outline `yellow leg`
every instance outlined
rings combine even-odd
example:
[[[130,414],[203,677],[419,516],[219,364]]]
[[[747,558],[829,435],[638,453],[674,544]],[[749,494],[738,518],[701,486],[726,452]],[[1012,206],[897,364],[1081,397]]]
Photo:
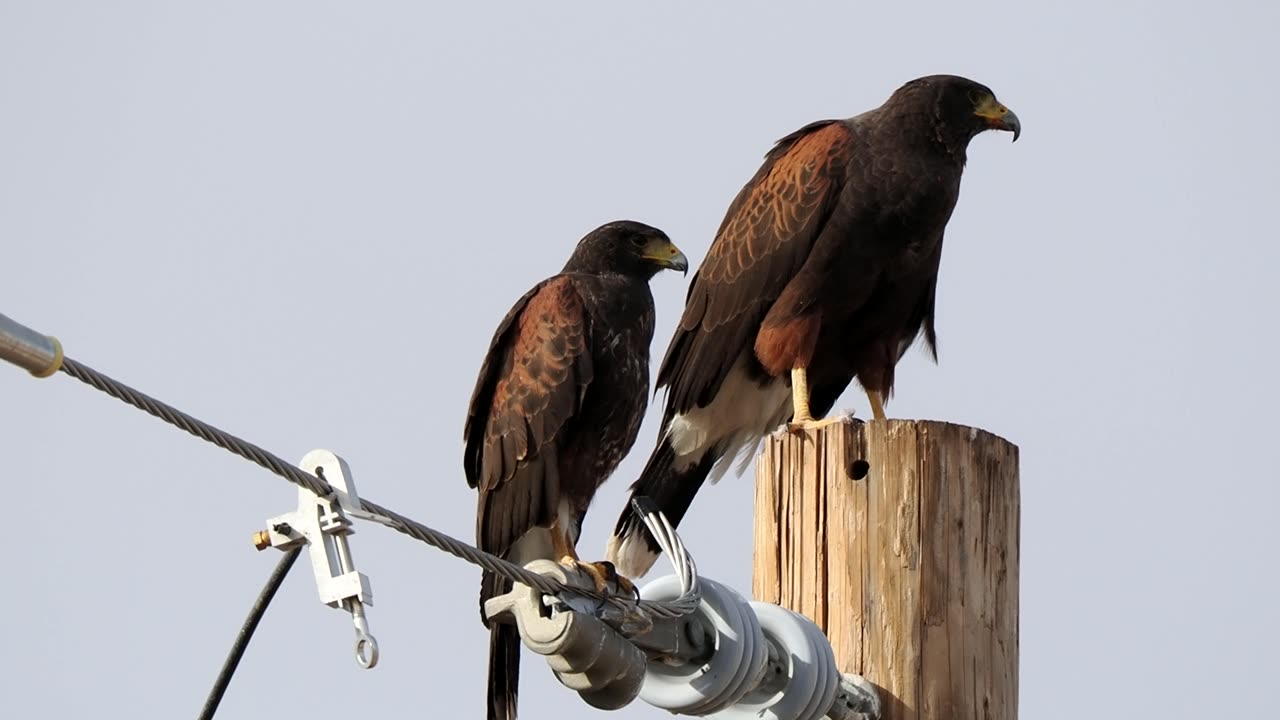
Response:
[[[884,411],[882,398],[878,391],[867,390],[866,393],[870,403],[874,419],[879,420],[885,420],[886,416]]]
[[[837,417],[816,421],[812,416],[809,403],[810,396],[807,381],[807,374],[805,368],[796,368],[791,371],[793,403],[793,419],[787,428],[792,432],[797,433],[807,430],[815,430],[842,421],[844,418]]]
[[[806,368],[793,368],[791,372],[793,403],[793,425],[800,425],[812,423],[813,419],[809,408],[809,391],[807,383],[807,375]]]
[[[578,562],[578,558],[575,547],[570,541],[566,530],[560,527],[558,519],[551,526],[550,531],[554,555],[558,558],[561,565],[572,565]]]

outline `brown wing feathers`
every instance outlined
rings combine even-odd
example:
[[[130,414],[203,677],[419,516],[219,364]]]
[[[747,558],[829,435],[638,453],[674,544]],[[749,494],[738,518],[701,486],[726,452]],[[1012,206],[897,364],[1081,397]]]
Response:
[[[477,538],[483,549],[500,554],[531,527],[549,524],[555,512],[553,501],[559,494],[554,442],[579,409],[584,392],[592,379],[592,360],[588,349],[586,317],[581,299],[569,278],[561,275],[540,285],[522,299],[501,325],[482,369],[469,418],[467,457],[480,462],[474,467],[468,462],[468,480],[481,491]]]
[[[735,198],[706,257],[691,286],[684,315],[659,372],[658,385],[672,388],[667,415],[710,402],[740,352],[754,343],[756,331],[769,308],[804,263],[830,214],[840,191],[841,173],[851,149],[852,136],[846,124],[838,121],[823,121],[811,124],[779,141],[755,176]]]

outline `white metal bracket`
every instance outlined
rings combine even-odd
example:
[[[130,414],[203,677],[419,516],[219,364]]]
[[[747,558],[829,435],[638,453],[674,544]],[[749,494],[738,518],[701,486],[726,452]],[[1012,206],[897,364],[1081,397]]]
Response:
[[[326,481],[335,490],[332,496],[318,497],[306,488],[298,487],[298,510],[268,520],[264,547],[268,544],[284,551],[306,544],[321,601],[331,607],[345,609],[352,615],[356,633],[355,653],[357,662],[367,670],[378,663],[379,651],[376,639],[370,634],[364,608],[374,603],[369,578],[355,569],[347,537],[355,532],[350,518],[367,516],[360,503],[349,466],[342,458],[327,450],[318,449],[307,453],[299,464],[302,469]]]

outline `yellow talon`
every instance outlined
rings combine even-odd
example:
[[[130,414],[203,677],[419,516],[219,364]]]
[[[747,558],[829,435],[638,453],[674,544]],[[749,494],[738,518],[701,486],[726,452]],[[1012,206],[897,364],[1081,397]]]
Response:
[[[878,391],[867,390],[866,393],[870,403],[874,420],[885,420],[886,416],[884,410],[882,397]]]

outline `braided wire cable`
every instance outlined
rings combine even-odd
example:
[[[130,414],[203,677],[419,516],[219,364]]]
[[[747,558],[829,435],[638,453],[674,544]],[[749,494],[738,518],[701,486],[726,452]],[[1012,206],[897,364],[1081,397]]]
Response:
[[[684,584],[691,592],[674,601],[657,602],[599,593],[590,588],[568,587],[553,578],[542,575],[481,550],[371,501],[361,498],[362,516],[513,581],[527,585],[546,595],[561,596],[571,594],[588,597],[610,606],[624,616],[640,615],[646,617],[675,618],[691,613],[698,605],[696,575],[690,557],[686,568],[684,558],[689,558],[674,530],[661,515],[647,514],[644,519],[676,564],[678,574],[685,578],[692,572],[692,579]],[[191,416],[66,356],[60,368],[62,372],[102,392],[251,462],[321,497],[333,496],[335,490],[322,479],[262,448]]]

